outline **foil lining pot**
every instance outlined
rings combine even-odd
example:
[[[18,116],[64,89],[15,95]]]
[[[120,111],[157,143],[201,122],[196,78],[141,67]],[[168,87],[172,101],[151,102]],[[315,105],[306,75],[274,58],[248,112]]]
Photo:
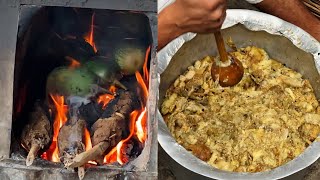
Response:
[[[317,98],[320,99],[320,43],[303,30],[294,25],[273,16],[259,12],[247,10],[233,9],[235,10],[227,10],[227,17],[222,27],[222,33],[226,38],[230,36],[237,47],[245,47],[249,45],[253,45],[265,49],[271,58],[279,61],[285,64],[289,67],[301,73],[304,77],[310,81],[315,91]],[[320,156],[320,142],[316,140],[299,156],[285,164],[269,171],[254,173],[247,173],[229,172],[217,169],[211,166],[197,158],[176,142],[169,131],[159,111],[158,112],[158,141],[165,151],[177,162],[188,169],[204,176],[216,179],[242,179],[246,180],[279,179],[290,175],[307,167],[317,160]],[[158,58],[159,66],[158,70],[161,75],[160,79],[159,96],[159,106],[161,106],[165,93],[168,88],[180,74],[184,73],[188,66],[192,65],[195,61],[201,59],[207,55],[217,55],[217,48],[212,34],[204,35],[198,35],[193,33],[189,33],[181,36],[170,43],[158,53]]]

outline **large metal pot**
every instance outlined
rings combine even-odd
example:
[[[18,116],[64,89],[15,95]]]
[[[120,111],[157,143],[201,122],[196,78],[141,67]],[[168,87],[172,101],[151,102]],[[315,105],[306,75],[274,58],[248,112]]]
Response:
[[[304,77],[310,81],[315,91],[317,98],[320,99],[320,43],[313,38],[303,30],[291,24],[273,16],[254,11],[244,10],[228,10],[222,33],[226,37],[231,36],[237,47],[245,47],[249,45],[253,45],[265,49],[271,58],[278,60],[293,69],[301,73]],[[299,156],[293,160],[279,167],[266,172],[252,173],[246,173],[228,172],[214,168],[194,156],[183,147],[177,143],[169,131],[159,112],[159,118],[158,139],[160,144],[167,153],[177,162],[188,169],[207,177],[218,179],[279,179],[290,175],[307,167],[317,160],[320,156],[320,142],[315,142],[311,145]],[[213,35],[198,35],[190,33],[182,36],[172,42],[159,52],[158,57],[160,63],[159,68],[161,75],[160,83],[159,106],[162,104],[165,93],[168,88],[178,76],[184,72],[191,65],[196,61],[208,55],[217,55],[216,47]]]

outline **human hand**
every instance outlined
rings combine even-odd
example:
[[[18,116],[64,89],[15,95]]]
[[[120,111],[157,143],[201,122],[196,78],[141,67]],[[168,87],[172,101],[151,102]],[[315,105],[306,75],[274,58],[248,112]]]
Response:
[[[222,24],[225,19],[226,15],[226,0],[176,0],[170,7],[174,13],[175,18],[176,22],[176,25],[182,33],[190,32],[199,33],[209,33],[217,30],[221,28]]]
[[[225,19],[226,15],[226,0],[176,0],[176,1],[164,9],[159,13],[158,20],[158,51],[168,44],[172,40],[181,35],[188,32],[201,33],[210,33],[220,29],[222,24]]]

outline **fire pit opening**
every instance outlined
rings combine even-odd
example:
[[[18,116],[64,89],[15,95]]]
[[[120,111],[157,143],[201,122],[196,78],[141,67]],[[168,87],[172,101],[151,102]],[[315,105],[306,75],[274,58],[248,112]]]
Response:
[[[64,167],[78,172],[79,177],[83,178],[86,168],[108,166],[122,168],[138,157],[144,149],[148,135],[147,105],[149,81],[150,53],[152,46],[152,36],[148,17],[144,13],[128,11],[62,7],[33,7],[29,10],[33,15],[29,20],[20,13],[20,20],[29,23],[19,23],[14,79],[14,99],[12,129],[11,157],[24,157],[27,166],[31,166],[39,161]]]

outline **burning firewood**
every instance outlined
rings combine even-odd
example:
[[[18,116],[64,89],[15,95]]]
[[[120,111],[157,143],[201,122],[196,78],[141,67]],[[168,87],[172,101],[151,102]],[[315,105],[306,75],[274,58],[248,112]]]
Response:
[[[58,141],[59,155],[60,159],[64,164],[68,164],[72,159],[74,157],[85,150],[85,147],[82,141],[83,139],[86,124],[84,120],[80,119],[79,120],[75,120],[75,118],[70,118],[74,120],[69,121],[63,126],[61,128],[59,132]]]
[[[28,166],[32,165],[33,162],[35,158],[40,150],[45,148],[50,145],[50,142],[52,138],[52,131],[51,127],[50,122],[45,112],[38,102],[35,104],[34,111],[30,113],[32,114],[30,116],[29,122],[30,121],[25,127],[22,132],[21,139],[23,147],[28,151],[28,155],[26,161],[26,165]]]
[[[62,126],[59,132],[58,139],[59,156],[62,163],[63,162],[64,163],[66,167],[71,162],[74,157],[81,153],[85,151],[85,146],[83,143],[83,138],[86,126],[86,122],[85,121],[81,119],[77,119],[76,117],[72,117],[66,124]],[[84,167],[79,166],[78,171],[78,173],[79,179],[83,179],[85,173],[84,171]]]
[[[115,103],[110,102],[107,107],[108,110],[110,108],[113,112],[108,118],[100,118],[93,124],[91,128],[91,132],[92,136],[91,137],[93,148],[87,151],[77,155],[67,166],[73,168],[78,167],[82,166],[88,162],[88,161],[95,160],[99,161],[102,156],[105,155],[106,150],[114,147],[122,140],[123,136],[125,130],[127,125],[126,120],[133,109],[134,105],[134,96],[131,92],[125,91],[120,91],[120,94],[118,100],[114,100]]]
[[[90,127],[100,118],[102,113],[103,113],[103,109],[102,104],[97,104],[99,103],[93,101],[87,104],[84,104],[79,107],[79,113],[82,118],[86,121],[88,127]]]
[[[102,156],[103,156],[106,150],[111,146],[115,146],[117,142],[121,140],[124,128],[125,120],[123,116],[119,114],[115,115],[115,116],[107,118],[99,119],[95,124],[99,124],[97,128],[96,139],[100,140],[102,141],[95,144],[93,148],[76,156],[68,166],[73,168],[76,167],[82,166],[88,162],[89,161],[98,159]]]

